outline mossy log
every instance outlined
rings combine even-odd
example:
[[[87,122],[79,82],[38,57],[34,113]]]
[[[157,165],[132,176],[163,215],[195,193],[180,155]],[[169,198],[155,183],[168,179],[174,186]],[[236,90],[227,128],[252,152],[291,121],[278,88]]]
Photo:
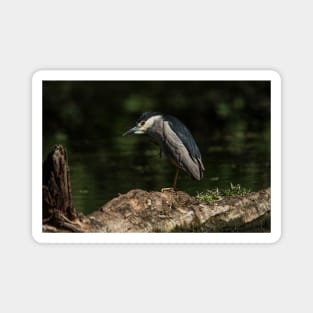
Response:
[[[89,218],[99,222],[97,231],[104,232],[218,232],[270,232],[270,189],[263,190],[258,192],[250,193],[244,196],[234,196],[226,197],[220,201],[210,204],[199,200],[195,197],[191,197],[187,193],[180,191],[150,192],[136,189],[117,197],[105,204],[101,209],[90,214]]]

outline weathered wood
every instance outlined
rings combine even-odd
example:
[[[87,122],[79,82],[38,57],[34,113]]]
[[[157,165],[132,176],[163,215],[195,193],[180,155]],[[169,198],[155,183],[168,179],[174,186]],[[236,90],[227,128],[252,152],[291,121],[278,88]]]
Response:
[[[43,163],[43,223],[49,223],[60,228],[61,226],[72,231],[81,231],[81,229],[75,227],[75,224],[72,225],[71,221],[75,219],[77,216],[76,210],[73,208],[71,184],[69,167],[68,165],[66,152],[62,145],[55,145],[46,158]],[[49,230],[49,227],[44,228]]]
[[[175,192],[149,192],[142,190],[132,190],[127,193],[113,199],[106,204],[99,210],[92,213],[89,217],[98,221],[101,226],[92,231],[107,232],[244,232],[249,231],[270,232],[270,188],[259,192],[250,193],[244,196],[240,196],[226,197],[221,201],[211,204],[199,200],[181,191]],[[252,225],[258,228],[248,227]]]

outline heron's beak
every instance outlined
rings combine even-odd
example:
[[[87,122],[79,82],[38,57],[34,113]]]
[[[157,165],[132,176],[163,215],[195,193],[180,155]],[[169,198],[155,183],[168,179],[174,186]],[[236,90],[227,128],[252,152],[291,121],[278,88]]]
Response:
[[[131,135],[135,133],[136,133],[136,132],[138,129],[138,127],[136,126],[128,130],[124,133],[123,132],[123,136],[126,136]]]

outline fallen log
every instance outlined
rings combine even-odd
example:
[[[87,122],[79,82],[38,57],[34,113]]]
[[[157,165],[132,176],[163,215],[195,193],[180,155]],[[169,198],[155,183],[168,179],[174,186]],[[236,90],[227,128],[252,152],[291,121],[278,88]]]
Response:
[[[90,214],[89,218],[98,221],[103,226],[93,231],[108,232],[216,232],[270,232],[270,188],[257,192],[250,193],[244,196],[230,196],[211,204],[190,196],[186,193],[181,191],[150,192],[135,189],[130,191],[111,200],[100,209]]]

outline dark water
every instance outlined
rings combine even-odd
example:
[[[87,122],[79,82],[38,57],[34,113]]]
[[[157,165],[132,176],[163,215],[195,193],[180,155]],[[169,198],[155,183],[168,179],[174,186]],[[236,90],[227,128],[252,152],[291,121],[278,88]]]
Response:
[[[65,142],[60,137],[58,142],[64,145],[68,152],[74,205],[79,211],[86,213],[92,212],[120,193],[125,193],[131,189],[138,188],[148,190],[159,190],[164,187],[171,187],[176,169],[167,161],[165,156],[160,157],[159,147],[151,142],[146,135],[124,137],[118,135],[110,139],[74,141],[69,144]],[[238,184],[253,191],[259,190],[270,186],[270,154],[267,148],[269,144],[269,135],[265,133],[251,133],[239,136],[230,136],[223,139],[219,138],[218,142],[210,141],[209,146],[204,137],[197,141],[201,151],[206,170],[203,180],[199,182],[191,179],[188,175],[181,171],[177,185],[177,188],[193,195],[211,188],[229,188],[231,183]],[[48,151],[49,143],[54,144],[52,137],[48,142],[44,150]]]

